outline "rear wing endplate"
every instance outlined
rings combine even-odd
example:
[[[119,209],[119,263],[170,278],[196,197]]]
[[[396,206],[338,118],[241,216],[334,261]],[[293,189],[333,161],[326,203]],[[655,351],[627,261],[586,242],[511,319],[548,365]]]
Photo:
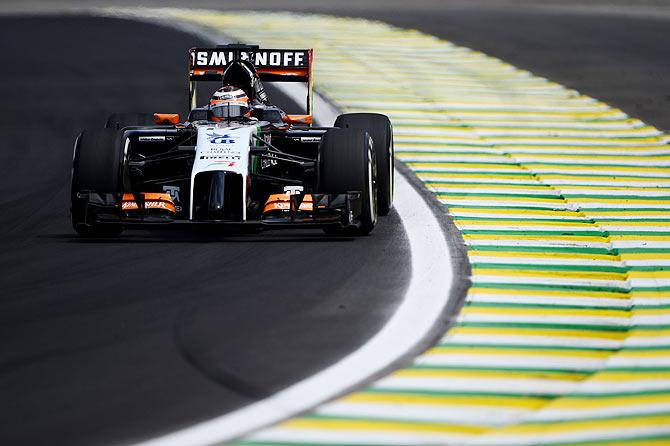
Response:
[[[189,53],[189,105],[191,110],[196,107],[196,82],[201,81],[217,81],[221,80],[226,69],[231,62],[243,60],[248,61],[255,67],[261,81],[268,82],[303,82],[307,84],[308,89],[306,105],[308,114],[312,115],[312,71],[313,49],[261,49],[256,45],[229,44],[231,45],[220,45],[215,48],[190,48]]]

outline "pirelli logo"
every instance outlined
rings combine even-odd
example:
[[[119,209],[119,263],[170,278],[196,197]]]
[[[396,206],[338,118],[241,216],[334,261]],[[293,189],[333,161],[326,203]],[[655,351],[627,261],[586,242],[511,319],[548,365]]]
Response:
[[[190,50],[191,62],[191,67],[198,69],[224,67],[230,63],[237,60],[243,60],[250,61],[256,68],[307,68],[309,64],[309,50],[270,49],[266,50],[247,51],[220,49],[215,49],[195,48]]]

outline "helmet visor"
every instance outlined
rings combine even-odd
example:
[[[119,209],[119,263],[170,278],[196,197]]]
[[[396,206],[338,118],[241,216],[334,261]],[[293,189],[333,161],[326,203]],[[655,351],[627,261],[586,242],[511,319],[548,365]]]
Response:
[[[249,113],[250,109],[246,103],[238,102],[223,102],[211,105],[212,116],[216,118],[222,119],[239,118],[245,116],[245,114]]]

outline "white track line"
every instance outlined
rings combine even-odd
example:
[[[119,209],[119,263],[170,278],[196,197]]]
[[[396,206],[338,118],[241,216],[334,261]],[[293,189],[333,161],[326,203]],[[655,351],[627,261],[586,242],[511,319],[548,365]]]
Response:
[[[443,233],[440,223],[424,199],[398,171],[396,177],[396,192],[394,206],[405,228],[411,251],[411,278],[406,294],[395,313],[378,333],[360,348],[326,369],[270,397],[235,411],[139,444],[137,446],[192,446],[209,445],[228,441],[303,412],[331,399],[370,379],[410,353],[435,327],[449,300],[453,279],[452,253]],[[223,42],[212,37],[211,32],[202,28],[172,22],[152,20],[146,17],[117,14],[123,17],[166,25],[195,34],[202,39],[216,44]],[[339,112],[323,98],[315,94],[315,119],[322,124],[331,125]],[[302,102],[306,94],[306,88],[301,85],[302,91],[293,83],[288,91],[280,84],[276,84],[284,93]]]

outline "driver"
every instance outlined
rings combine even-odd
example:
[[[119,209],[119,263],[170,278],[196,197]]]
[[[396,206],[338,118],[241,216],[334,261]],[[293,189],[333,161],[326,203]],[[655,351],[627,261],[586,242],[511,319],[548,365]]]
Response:
[[[242,120],[250,117],[251,110],[247,94],[241,89],[230,85],[226,85],[215,91],[210,101],[211,119],[216,122],[227,120]]]

